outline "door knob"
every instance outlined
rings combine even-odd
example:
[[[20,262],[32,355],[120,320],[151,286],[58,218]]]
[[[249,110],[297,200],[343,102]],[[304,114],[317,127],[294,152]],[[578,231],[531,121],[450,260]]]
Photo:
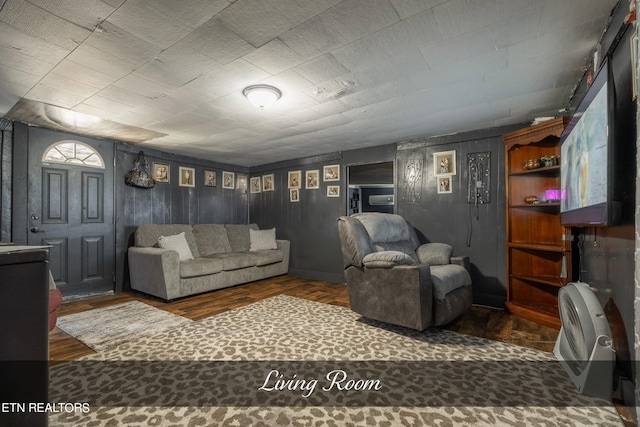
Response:
[[[47,230],[41,229],[39,227],[35,226],[30,229],[30,231],[33,233],[47,232],[45,231]]]

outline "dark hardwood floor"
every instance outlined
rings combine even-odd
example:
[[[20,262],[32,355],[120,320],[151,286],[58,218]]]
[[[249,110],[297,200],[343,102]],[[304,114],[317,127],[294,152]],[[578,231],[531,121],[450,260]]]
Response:
[[[134,291],[64,303],[60,308],[59,316],[66,315],[134,300],[141,301],[156,307],[193,320],[198,320],[280,294],[284,294],[323,303],[349,307],[346,285],[304,279],[288,276],[278,277],[215,291],[177,300],[169,303]],[[558,331],[511,315],[502,310],[473,306],[471,311],[445,327],[457,332],[539,349],[550,352],[553,347]],[[50,333],[50,360],[52,364],[75,359],[95,352],[58,328],[54,328]]]
[[[168,303],[156,298],[133,291],[64,303],[60,308],[59,316],[66,315],[134,300],[140,301],[175,314],[194,320],[199,320],[220,313],[247,305],[279,294],[283,294],[323,303],[345,307],[349,307],[346,285],[286,276],[278,277],[206,293],[181,299]],[[468,312],[444,328],[461,333],[552,352],[559,331],[512,315],[503,310],[479,306],[473,306]],[[54,328],[49,335],[50,349],[50,365],[76,359],[95,352],[58,328]],[[617,402],[616,407],[625,426],[630,427],[636,426],[632,410]]]

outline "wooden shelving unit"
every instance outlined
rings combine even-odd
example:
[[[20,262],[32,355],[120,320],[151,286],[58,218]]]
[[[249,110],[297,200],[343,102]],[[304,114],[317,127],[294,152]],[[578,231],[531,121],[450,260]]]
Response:
[[[535,169],[526,169],[525,161],[553,155],[560,157],[560,137],[569,118],[558,118],[504,135],[506,154],[506,186],[507,296],[506,308],[514,314],[551,327],[560,328],[557,303],[558,290],[572,280],[572,239],[571,228],[560,226],[560,206],[558,202],[548,203],[545,199],[546,190],[560,188],[560,165],[545,166]],[[524,203],[527,196],[538,197],[538,202],[534,204]]]

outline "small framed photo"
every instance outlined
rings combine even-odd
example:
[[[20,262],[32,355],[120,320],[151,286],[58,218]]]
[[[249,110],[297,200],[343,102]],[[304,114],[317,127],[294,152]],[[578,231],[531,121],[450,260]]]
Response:
[[[327,189],[327,197],[339,197],[340,195],[340,186],[328,186]]]
[[[235,174],[236,173],[223,171],[222,176],[223,183],[222,187],[226,189],[234,189],[235,187]]]
[[[439,194],[452,193],[452,187],[451,183],[452,177],[450,176],[442,176],[437,178],[437,183],[438,187],[437,192]]]
[[[433,153],[434,163],[434,176],[456,175],[456,150],[450,151]]]
[[[291,188],[290,191],[290,202],[299,202],[299,191],[301,191],[297,188]]]
[[[305,188],[308,189],[319,189],[319,170],[312,170],[310,171],[306,171],[305,176]]]
[[[170,167],[168,164],[158,163],[153,163],[153,177],[156,182],[163,183],[170,183]]]
[[[331,165],[327,166],[324,166],[323,171],[323,180],[326,181],[339,181],[340,179],[340,165]]]
[[[260,193],[261,191],[261,178],[259,177],[252,177],[250,180],[250,192],[253,193]]]
[[[179,166],[179,186],[191,187],[195,187],[195,169],[187,167]]]
[[[274,174],[267,174],[269,175],[264,175],[262,178],[262,191],[266,192],[267,191],[273,191],[275,190],[274,181]]]
[[[217,184],[217,176],[216,171],[205,170],[204,177],[204,186],[211,187],[215,187]]]
[[[238,174],[237,177],[237,189],[240,190],[247,190],[248,186],[248,176],[245,174]]]
[[[301,171],[297,170],[299,171],[289,171],[288,174],[288,188],[292,189],[293,188],[300,188],[301,184]]]

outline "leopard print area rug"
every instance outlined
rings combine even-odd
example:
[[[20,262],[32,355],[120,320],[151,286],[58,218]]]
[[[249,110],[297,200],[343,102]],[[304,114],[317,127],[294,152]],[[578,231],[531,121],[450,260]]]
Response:
[[[579,394],[552,354],[507,343],[497,342],[438,329],[419,332],[366,320],[348,309],[287,296],[278,296],[120,345],[113,349],[51,367],[49,400],[61,404],[49,417],[49,426],[387,426],[494,426],[544,425],[549,426],[623,426],[622,422],[611,403]]]

